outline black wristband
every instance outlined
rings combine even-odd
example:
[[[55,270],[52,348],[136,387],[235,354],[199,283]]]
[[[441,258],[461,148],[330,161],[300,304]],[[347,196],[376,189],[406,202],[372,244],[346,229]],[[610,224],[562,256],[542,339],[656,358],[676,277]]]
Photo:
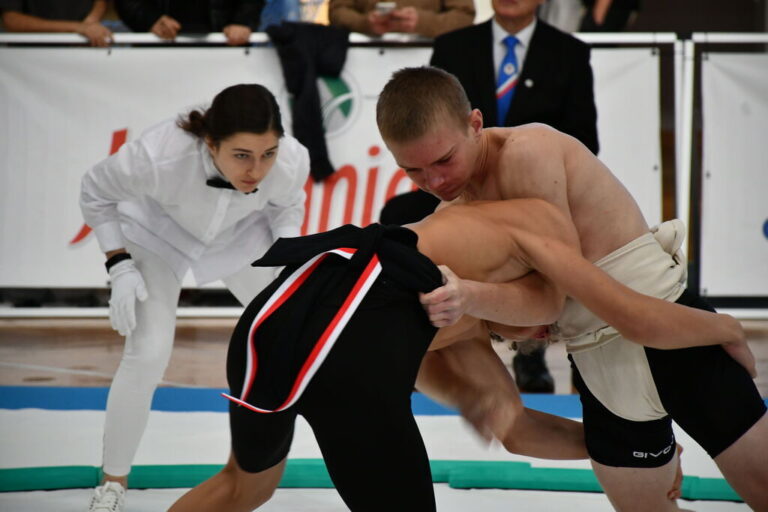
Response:
[[[107,259],[105,266],[108,273],[110,268],[116,264],[124,260],[132,259],[131,255],[126,252],[121,252],[114,255]]]

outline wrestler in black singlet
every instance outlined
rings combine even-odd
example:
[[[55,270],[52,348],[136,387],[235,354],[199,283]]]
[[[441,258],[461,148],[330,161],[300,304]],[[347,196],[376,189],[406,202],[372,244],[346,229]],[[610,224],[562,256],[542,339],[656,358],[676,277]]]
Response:
[[[296,415],[301,413],[312,427],[334,484],[347,506],[353,511],[436,510],[428,457],[412,413],[410,398],[421,360],[436,332],[418,300],[418,291],[428,292],[442,284],[439,269],[416,250],[416,236],[412,231],[374,225],[364,229],[348,226],[319,235],[279,241],[262,260],[289,267],[247,307],[232,335],[226,368],[231,392],[236,396],[244,387],[247,346],[254,318],[265,303],[296,268],[310,256],[335,247],[362,247],[351,261],[330,253],[297,291],[258,328],[253,336],[257,355],[257,374],[246,401],[260,408],[275,409],[283,403],[316,340],[347,297],[372,253],[379,255],[383,269],[298,401],[286,410],[273,413],[259,413],[232,402],[229,410],[233,453],[240,467],[247,472],[260,472],[275,465],[287,456],[292,440]]]

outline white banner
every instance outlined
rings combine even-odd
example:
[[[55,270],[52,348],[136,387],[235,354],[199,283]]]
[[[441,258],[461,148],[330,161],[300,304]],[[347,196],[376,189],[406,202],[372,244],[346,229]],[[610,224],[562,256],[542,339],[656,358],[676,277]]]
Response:
[[[595,77],[595,96],[598,114],[599,157],[620,180],[636,200],[649,225],[659,224],[662,218],[662,187],[660,129],[660,81],[658,52],[648,49],[597,49],[592,51],[591,61]]]
[[[702,295],[719,296],[768,296],[768,56],[764,54],[710,54],[704,56],[702,62],[703,124],[703,180],[701,226],[701,263],[700,286]]]
[[[288,99],[275,50],[267,48],[236,49],[220,48],[117,48],[110,50],[78,48],[0,48],[0,223],[0,287],[104,287],[103,257],[81,219],[78,203],[80,177],[91,166],[117,149],[122,142],[137,137],[145,128],[210,99],[224,87],[241,82],[260,82],[275,93],[282,108],[286,127],[290,130]],[[341,79],[319,79],[330,157],[338,172],[321,184],[309,184],[305,233],[327,230],[348,222],[363,225],[376,221],[386,198],[413,188],[384,146],[374,123],[377,95],[393,71],[402,67],[426,64],[432,51],[428,48],[351,48]],[[660,220],[658,58],[648,50],[594,50],[593,56],[602,158],[635,196],[651,224]]]

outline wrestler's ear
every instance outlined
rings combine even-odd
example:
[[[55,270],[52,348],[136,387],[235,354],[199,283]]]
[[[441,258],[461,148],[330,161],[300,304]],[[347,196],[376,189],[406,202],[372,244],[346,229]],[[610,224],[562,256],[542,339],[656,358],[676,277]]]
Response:
[[[478,109],[473,109],[470,113],[468,118],[470,130],[472,135],[479,136],[482,131],[483,125],[483,117],[482,112]]]

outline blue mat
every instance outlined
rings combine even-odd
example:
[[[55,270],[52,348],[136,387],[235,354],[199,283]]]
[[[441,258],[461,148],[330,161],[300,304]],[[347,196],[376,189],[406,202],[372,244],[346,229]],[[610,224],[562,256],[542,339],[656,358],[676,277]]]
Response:
[[[11,409],[34,408],[53,410],[104,410],[106,404],[108,388],[88,387],[0,386],[0,409]],[[226,389],[202,388],[158,388],[155,393],[152,405],[152,410],[179,412],[227,412],[229,401],[219,395]],[[523,401],[527,407],[566,417],[581,417],[581,406],[577,395],[527,395],[523,394]],[[456,411],[438,404],[420,393],[412,393],[412,404],[414,415],[457,415]]]
[[[0,409],[12,409],[33,408],[53,410],[105,410],[108,388],[88,387],[0,386]],[[158,388],[153,398],[152,409],[160,411],[181,412],[227,412],[229,401],[220,396],[227,389],[203,388]],[[561,416],[573,418],[580,418],[582,414],[581,406],[578,395],[523,394],[522,398],[526,407]],[[415,392],[412,396],[412,408],[415,415],[429,416],[456,415],[456,411],[438,404],[422,394]],[[768,406],[768,399],[764,400]]]

